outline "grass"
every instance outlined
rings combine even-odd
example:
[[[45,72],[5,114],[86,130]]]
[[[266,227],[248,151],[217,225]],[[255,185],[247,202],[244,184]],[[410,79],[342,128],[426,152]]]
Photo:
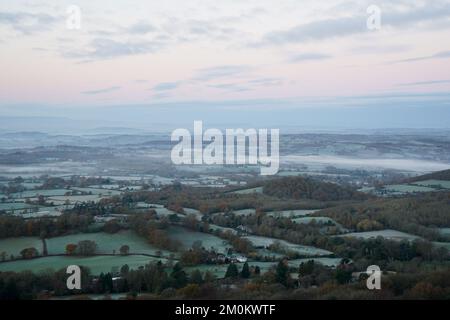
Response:
[[[306,246],[297,244],[290,243],[286,241],[267,237],[255,236],[247,236],[243,237],[251,241],[254,246],[267,248],[275,242],[279,243],[290,251],[296,252],[301,255],[314,256],[318,256],[329,255],[333,253],[331,252],[310,246]]]
[[[319,210],[287,210],[283,211],[278,211],[270,212],[266,213],[270,216],[277,217],[279,217],[294,218],[306,216],[314,213]]]
[[[40,206],[27,204],[23,202],[12,202],[10,203],[0,203],[0,210],[10,211],[13,210],[20,210],[37,208]]]
[[[197,241],[201,241],[204,248],[208,250],[212,248],[221,253],[225,253],[227,248],[232,247],[224,241],[225,240],[210,234],[200,232],[192,231],[182,227],[171,226],[168,230],[169,236],[172,239],[180,241],[185,249],[191,248],[193,243]]]
[[[414,182],[412,184],[420,186],[431,187],[436,187],[446,189],[450,189],[450,181],[446,180],[426,180],[422,181]]]
[[[239,190],[238,191],[230,192],[233,194],[262,194],[263,192],[263,187],[254,187],[256,188],[251,188]]]
[[[98,188],[90,188],[73,187],[72,190],[82,192],[89,193],[93,195],[100,195],[107,196],[120,195],[121,193],[120,191],[114,190],[110,190]]]
[[[433,188],[420,186],[414,185],[400,184],[402,185],[388,185],[384,187],[384,189],[391,192],[408,193],[427,192],[437,191]]]
[[[129,245],[131,254],[143,254],[156,255],[160,253],[166,257],[170,255],[170,251],[161,250],[151,245],[143,238],[131,231],[121,231],[115,234],[109,234],[101,232],[97,233],[86,233],[76,234],[46,239],[48,254],[64,254],[66,245],[72,243],[76,244],[80,241],[85,240],[91,240],[96,242],[98,247],[97,253],[104,254],[112,254],[115,249],[115,254],[119,254],[119,250],[122,245]],[[25,248],[34,247],[42,254],[42,243],[40,239],[36,237],[21,237],[19,238],[11,238],[0,240],[0,253],[6,251],[8,260],[10,255],[19,256],[21,251]]]
[[[23,249],[32,247],[36,248],[41,255],[43,249],[42,242],[39,238],[35,237],[21,237],[17,238],[9,238],[0,240],[0,252],[6,252],[8,261],[11,254],[15,257],[20,256],[20,253]]]
[[[410,234],[395,230],[391,230],[387,229],[387,230],[374,231],[362,232],[357,232],[340,235],[343,237],[352,237],[366,239],[381,237],[391,240],[396,240],[400,241],[403,240],[407,240],[411,241],[416,239],[420,239],[420,237]]]
[[[314,221],[317,223],[324,223],[322,224],[331,223],[335,225],[336,225],[336,223],[333,219],[326,217],[302,217],[298,218],[295,218],[291,220],[294,222],[300,224],[308,224]]]
[[[80,241],[85,240],[91,240],[96,242],[98,246],[97,253],[112,254],[114,249],[118,255],[121,245],[128,245],[130,248],[130,253],[139,254],[148,254],[155,255],[159,250],[166,256],[170,254],[170,252],[158,249],[150,244],[143,238],[131,231],[126,231],[121,231],[115,234],[110,234],[101,232],[99,233],[91,233],[77,234],[47,239],[47,248],[49,254],[61,254],[65,253],[65,248],[67,244],[72,243],[76,244]]]
[[[15,198],[34,198],[39,196],[39,195],[47,197],[54,196],[64,196],[67,192],[71,192],[71,190],[63,189],[53,189],[51,190],[44,189],[40,190],[32,190],[11,194]]]
[[[59,270],[65,268],[70,265],[75,265],[88,267],[93,275],[98,275],[101,273],[111,272],[113,268],[118,269],[126,264],[132,269],[136,269],[149,263],[160,261],[165,262],[165,260],[151,257],[136,255],[138,256],[105,256],[83,257],[71,257],[67,256],[45,257],[29,260],[22,260],[0,263],[0,272],[12,271],[17,272],[26,271],[28,270],[37,273],[47,270]]]

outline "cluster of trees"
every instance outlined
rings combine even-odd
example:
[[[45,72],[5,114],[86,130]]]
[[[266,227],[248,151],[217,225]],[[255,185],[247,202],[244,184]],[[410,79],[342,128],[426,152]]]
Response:
[[[96,177],[92,177],[76,176],[76,175],[69,178],[70,179],[65,179],[60,177],[42,176],[40,180],[44,180],[42,184],[39,188],[42,189],[61,189],[73,187],[87,187],[93,185],[111,184],[111,180],[108,178]]]
[[[78,244],[67,244],[65,248],[66,254],[68,255],[72,255],[89,256],[94,255],[96,252],[98,247],[95,241],[89,240],[83,240],[78,242]]]
[[[323,201],[356,200],[362,200],[368,197],[364,194],[358,192],[351,188],[341,186],[333,183],[321,182],[309,178],[301,177],[288,177],[280,179],[276,179],[266,182],[263,187],[263,193],[267,195],[274,196],[280,198],[307,199],[313,199]]]
[[[161,249],[172,251],[178,251],[182,246],[180,242],[176,240],[171,239],[168,234],[167,231],[169,224],[167,221],[163,220],[164,221],[155,220],[154,214],[139,214],[130,216],[129,221],[129,225],[130,229],[134,230],[137,234],[145,238],[153,245]]]
[[[0,238],[28,236],[35,236],[43,238],[49,237],[53,237],[65,234],[68,232],[83,232],[87,231],[89,226],[93,221],[93,217],[89,215],[69,214],[64,214],[55,218],[46,218],[26,220],[20,217],[2,215],[0,218]]]

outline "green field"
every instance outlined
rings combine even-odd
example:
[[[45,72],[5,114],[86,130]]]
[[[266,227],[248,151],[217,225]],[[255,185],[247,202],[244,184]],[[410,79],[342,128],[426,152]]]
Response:
[[[105,196],[101,197],[100,195],[85,195],[65,196],[52,196],[47,199],[48,202],[53,202],[56,204],[63,204],[67,201],[72,204],[83,202],[98,202],[102,199],[106,197],[106,193]]]
[[[115,234],[101,233],[93,233],[77,234],[53,238],[47,239],[47,247],[49,254],[61,254],[65,253],[65,246],[70,243],[76,244],[80,241],[85,240],[91,240],[96,242],[98,246],[98,253],[112,254],[114,249],[118,255],[121,245],[128,245],[130,248],[130,253],[139,254],[149,254],[153,255],[160,251],[166,256],[170,254],[170,252],[159,249],[151,245],[143,238],[131,231],[121,231]]]
[[[11,194],[15,198],[34,198],[40,196],[50,197],[51,196],[64,196],[67,192],[71,192],[71,190],[63,189],[55,189],[49,190],[43,189],[41,190],[32,190]]]
[[[414,182],[412,184],[420,186],[429,187],[434,187],[446,189],[450,189],[450,181],[446,180],[426,180],[422,181]]]
[[[240,210],[233,210],[233,213],[238,216],[244,216],[252,214],[255,214],[256,209],[244,209]]]
[[[6,258],[9,260],[11,253],[15,257],[20,256],[20,252],[24,249],[33,247],[37,249],[41,255],[42,251],[42,242],[39,238],[35,237],[22,237],[18,238],[9,238],[0,240],[0,253],[6,252],[7,256]]]
[[[334,267],[340,264],[340,263],[342,259],[340,258],[331,258],[323,257],[321,258],[312,258],[300,259],[290,260],[289,263],[290,266],[295,267],[299,266],[302,262],[307,262],[310,260],[314,260],[315,263],[318,263],[327,266]]]
[[[46,239],[48,254],[64,254],[66,245],[72,243],[76,244],[80,241],[85,240],[91,240],[96,242],[98,247],[97,253],[106,254],[112,254],[115,249],[115,254],[119,254],[119,250],[122,245],[128,245],[130,248],[130,253],[137,254],[146,254],[155,255],[160,252],[164,257],[170,256],[171,252],[158,249],[150,244],[143,238],[131,231],[121,231],[115,234],[99,233],[91,233],[77,234],[58,237]],[[35,237],[22,237],[20,238],[11,238],[0,240],[0,253],[4,251],[7,253],[8,260],[11,253],[15,256],[20,255],[20,251],[25,248],[34,247],[42,254],[42,241]]]
[[[210,234],[199,232],[189,230],[181,227],[172,226],[168,228],[169,238],[180,241],[185,249],[191,248],[193,243],[197,241],[201,241],[204,248],[208,250],[212,248],[221,253],[225,253],[227,248],[231,247],[226,241],[220,238]]]
[[[23,202],[12,202],[8,203],[0,203],[0,210],[10,211],[13,210],[22,210],[27,209],[40,208],[38,207],[40,206],[27,204]]]
[[[399,185],[388,185],[384,187],[384,189],[390,192],[407,193],[427,192],[437,191],[435,190],[437,189],[427,187],[414,185],[401,184]]]
[[[277,217],[294,218],[306,216],[314,213],[318,211],[319,210],[286,210],[284,211],[280,211],[268,212],[267,214],[270,216]]]
[[[313,247],[290,243],[286,241],[267,237],[255,236],[247,236],[243,238],[245,238],[251,241],[254,246],[259,247],[267,248],[275,242],[279,243],[284,247],[291,251],[295,252],[301,255],[314,256],[320,256],[333,254],[326,250],[321,249]]]
[[[106,256],[84,257],[71,257],[67,256],[47,257],[29,260],[22,260],[0,263],[0,272],[11,271],[17,272],[29,270],[36,273],[51,269],[54,270],[59,270],[70,265],[75,265],[87,267],[90,269],[92,274],[96,275],[107,272],[111,272],[113,268],[120,269],[120,267],[126,264],[132,269],[136,269],[151,262],[156,262],[161,260],[163,263],[167,260],[138,255],[136,256]]]
[[[70,189],[72,189],[72,190],[90,194],[95,195],[111,196],[116,195],[120,195],[121,193],[120,191],[114,190],[110,190],[98,188],[85,188],[75,187]]]
[[[263,187],[254,187],[256,188],[252,188],[244,189],[240,190],[231,192],[233,194],[262,194],[263,192]]]
[[[381,237],[391,240],[409,240],[411,241],[416,239],[420,239],[420,237],[410,234],[395,230],[391,230],[387,229],[389,230],[372,231],[364,232],[357,232],[340,235],[343,237],[352,237],[366,239]]]
[[[450,236],[450,228],[439,228],[438,230],[440,234]]]

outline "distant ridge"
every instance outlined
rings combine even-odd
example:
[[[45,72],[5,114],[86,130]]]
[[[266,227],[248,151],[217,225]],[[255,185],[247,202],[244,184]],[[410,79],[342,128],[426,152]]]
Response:
[[[428,180],[450,180],[450,169],[446,169],[448,170],[439,171],[428,174],[415,177],[407,180],[407,182],[414,182]]]

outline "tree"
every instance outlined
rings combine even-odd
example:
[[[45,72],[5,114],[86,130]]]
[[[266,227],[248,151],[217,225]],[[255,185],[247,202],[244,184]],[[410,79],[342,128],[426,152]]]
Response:
[[[130,247],[127,245],[122,245],[120,248],[120,254],[123,255],[128,255],[130,250]]]
[[[36,248],[32,247],[31,248],[27,248],[23,249],[20,253],[21,254],[23,259],[31,259],[37,256],[38,256],[38,250]]]
[[[4,251],[2,251],[0,255],[1,259],[1,261],[5,261],[6,259],[7,253]]]
[[[67,244],[65,250],[67,255],[73,255],[75,254],[77,249],[77,246],[78,245],[70,243],[72,244]]]
[[[306,262],[302,262],[299,267],[299,275],[300,277],[312,274],[314,270],[315,265],[314,260],[310,260],[305,263]]]
[[[242,268],[241,275],[242,278],[247,279],[250,277],[250,271],[249,266],[247,262],[245,262]]]
[[[126,264],[122,266],[120,270],[121,275],[124,275],[128,274],[128,273],[130,269],[128,265]]]
[[[113,234],[117,233],[121,228],[120,224],[115,219],[113,220],[109,220],[111,221],[106,222],[103,228],[104,232],[108,233]]]
[[[343,268],[338,267],[335,274],[335,278],[339,284],[344,284],[349,283],[352,278],[352,272]]]
[[[173,286],[178,289],[179,288],[185,287],[188,281],[187,276],[185,272],[180,264],[181,263],[176,263],[175,266],[174,266],[170,276],[172,280]]]
[[[83,240],[78,243],[78,253],[83,256],[85,256],[94,255],[97,249],[97,245],[94,241],[88,240]]]
[[[191,273],[190,279],[190,283],[191,282],[195,284],[201,284],[205,281],[203,281],[202,273],[197,269]]]
[[[228,267],[225,276],[225,278],[234,278],[238,277],[239,273],[237,266],[233,263],[230,263]]]
[[[259,266],[256,266],[254,270],[255,275],[260,275],[261,271]]]
[[[285,286],[288,286],[290,281],[289,266],[288,268],[287,261],[285,260],[279,262],[276,268],[276,281],[281,284]]]

